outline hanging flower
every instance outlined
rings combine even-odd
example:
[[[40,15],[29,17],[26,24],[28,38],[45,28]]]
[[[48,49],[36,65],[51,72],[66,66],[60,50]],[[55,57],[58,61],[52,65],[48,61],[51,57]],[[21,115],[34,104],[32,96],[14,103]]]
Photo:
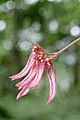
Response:
[[[22,81],[16,84],[16,88],[17,86],[19,90],[21,90],[17,96],[17,100],[18,99],[23,96],[25,95],[31,90],[37,87],[40,83],[41,82],[44,70],[48,71],[47,72],[48,77],[50,85],[50,93],[47,103],[48,104],[54,99],[56,92],[56,86],[55,79],[56,79],[55,75],[54,66],[52,62],[50,57],[46,56],[43,49],[37,44],[35,44],[32,50],[32,52],[29,57],[28,61],[26,65],[23,69],[22,71],[15,75],[8,77],[11,78],[13,80],[15,80],[23,77],[26,76]]]
[[[71,43],[59,51],[57,52],[51,53],[49,53],[54,55],[50,56],[46,56],[45,53],[49,54],[47,53],[49,52],[47,52],[42,48],[38,45],[40,44],[35,44],[32,50],[32,52],[29,57],[27,64],[25,66],[22,71],[15,75],[8,77],[11,78],[13,80],[15,80],[23,77],[26,76],[22,81],[16,84],[16,88],[17,86],[19,90],[21,90],[19,94],[17,95],[17,99],[25,95],[31,90],[35,88],[39,85],[41,80],[42,80],[42,76],[45,69],[46,69],[50,85],[50,93],[47,103],[48,104],[54,99],[56,92],[56,85],[55,81],[56,77],[54,69],[54,66],[51,60],[55,58],[65,50],[80,40],[80,38],[79,38],[75,40]]]

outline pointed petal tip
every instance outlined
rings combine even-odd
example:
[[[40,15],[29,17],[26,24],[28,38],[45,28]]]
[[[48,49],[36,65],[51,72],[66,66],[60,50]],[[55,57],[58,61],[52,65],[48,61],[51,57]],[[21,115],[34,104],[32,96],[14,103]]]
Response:
[[[23,88],[17,84],[15,85],[19,91],[20,90]]]
[[[9,76],[10,80],[12,77],[13,76]]]
[[[11,81],[13,81],[17,79],[11,78]]]
[[[51,101],[49,99],[46,104],[46,106],[49,105]]]
[[[22,95],[21,97],[19,93],[16,98],[17,100],[22,97]]]
[[[12,81],[15,80],[13,76],[9,76],[9,77]]]
[[[21,90],[22,88],[23,87],[18,87],[18,90]]]
[[[19,97],[18,94],[16,98],[18,101]]]
[[[49,105],[54,98],[55,100],[55,95],[53,98],[49,98],[46,104],[47,105]]]
[[[19,87],[18,83],[14,86]]]

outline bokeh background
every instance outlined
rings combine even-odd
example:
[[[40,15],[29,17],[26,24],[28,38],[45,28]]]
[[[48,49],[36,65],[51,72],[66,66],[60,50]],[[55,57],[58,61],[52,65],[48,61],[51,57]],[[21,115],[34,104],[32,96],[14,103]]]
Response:
[[[40,86],[34,90],[29,92],[26,96],[22,98],[17,101],[16,96],[19,92],[15,86],[15,85],[19,80],[14,81],[12,82],[9,78],[9,76],[19,72],[25,65],[28,59],[28,57],[31,51],[32,45],[31,41],[34,42],[38,43],[45,49],[49,52],[53,52],[59,50],[80,36],[80,0],[0,0],[0,120],[56,120],[80,120],[80,41],[65,51],[56,59],[54,61],[56,71],[56,75],[57,93],[55,98],[51,103],[51,104],[46,107],[46,102],[48,98],[49,94],[49,84],[46,72],[44,74],[43,79]]]

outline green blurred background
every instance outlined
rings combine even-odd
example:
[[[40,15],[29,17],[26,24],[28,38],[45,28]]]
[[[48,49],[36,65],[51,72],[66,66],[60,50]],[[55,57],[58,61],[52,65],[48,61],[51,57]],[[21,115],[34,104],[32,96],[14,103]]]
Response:
[[[44,74],[43,79],[40,86],[34,90],[29,92],[26,96],[22,98],[17,101],[16,96],[19,92],[15,86],[15,84],[21,80],[17,80],[13,82],[9,79],[9,76],[19,72],[25,65],[28,59],[29,53],[30,55],[32,45],[31,41],[39,43],[43,48],[50,52],[58,51],[59,50],[80,36],[80,0],[13,0],[15,1],[11,0],[10,1],[6,0],[0,0],[0,120],[56,120],[80,120],[80,42],[77,43],[71,47],[63,53],[56,59],[54,61],[56,71],[57,93],[55,98],[51,103],[51,104],[46,107],[46,102],[48,98],[49,94],[49,84],[46,72]]]

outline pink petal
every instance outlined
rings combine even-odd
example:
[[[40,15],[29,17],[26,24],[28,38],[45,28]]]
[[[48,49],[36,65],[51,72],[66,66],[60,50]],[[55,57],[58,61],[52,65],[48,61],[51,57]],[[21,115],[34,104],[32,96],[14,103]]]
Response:
[[[42,80],[42,76],[44,71],[45,66],[44,63],[41,63],[38,69],[38,72],[34,80],[33,80],[29,86],[29,88],[33,89],[39,85],[41,80]]]
[[[20,94],[18,94],[16,99],[20,99],[19,98],[26,95],[30,90],[29,87],[28,89],[26,85],[19,93]]]
[[[55,83],[56,77],[54,69],[54,67],[55,66],[51,65],[51,70],[49,67],[47,70],[48,77],[50,85],[50,93],[47,103],[48,104],[54,99],[56,92],[56,81]]]
[[[38,66],[35,66],[36,69],[33,70],[36,71],[36,74],[35,77],[33,79],[30,79],[30,81],[28,81],[29,85],[27,84],[27,81],[26,81],[26,84],[23,85],[22,83],[22,86],[21,85],[19,87],[21,87],[22,90],[20,91],[20,93],[17,95],[17,99],[19,99],[21,97],[25,95],[30,91],[30,89],[35,88],[36,86],[39,85],[40,82],[41,81],[42,75],[44,71],[44,65],[42,64],[42,65],[40,65],[40,66],[38,65]],[[30,82],[30,83],[29,82]]]
[[[25,67],[22,69],[22,71],[15,75],[8,77],[11,78],[13,80],[24,77],[30,70],[33,65],[35,61],[34,56],[35,58],[35,54],[36,53],[32,52]]]
[[[36,75],[38,70],[38,66],[40,65],[35,65],[31,70],[29,74],[20,82],[15,85],[18,87],[20,88],[18,89],[22,89],[22,87],[23,87],[27,84],[31,83]]]

